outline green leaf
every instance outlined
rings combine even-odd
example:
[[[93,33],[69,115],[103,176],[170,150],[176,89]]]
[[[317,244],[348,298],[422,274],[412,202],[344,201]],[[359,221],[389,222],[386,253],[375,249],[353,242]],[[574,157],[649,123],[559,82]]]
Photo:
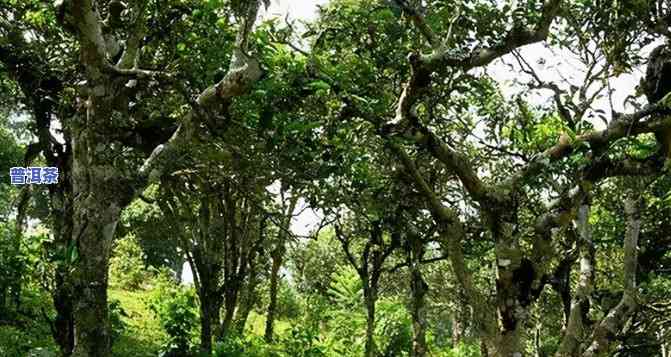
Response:
[[[308,84],[307,86],[312,89],[321,90],[328,90],[332,87],[329,84],[321,80],[317,80]]]

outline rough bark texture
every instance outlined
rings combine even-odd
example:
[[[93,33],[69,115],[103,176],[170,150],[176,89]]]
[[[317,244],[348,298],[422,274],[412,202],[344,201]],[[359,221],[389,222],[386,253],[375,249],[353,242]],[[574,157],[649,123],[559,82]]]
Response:
[[[558,351],[556,356],[597,356],[606,354],[612,340],[622,329],[627,321],[633,314],[638,306],[636,299],[636,279],[638,238],[641,224],[638,199],[625,199],[625,210],[627,223],[624,242],[623,287],[624,285],[623,295],[619,303],[614,307],[599,321],[595,322],[590,336],[585,336],[587,332],[584,320],[590,308],[589,298],[594,286],[594,248],[592,244],[588,220],[589,216],[589,206],[581,205],[578,216],[577,225],[579,233],[581,254],[580,261],[580,273],[578,285],[571,307],[568,323]]]
[[[239,306],[236,311],[235,318],[235,330],[238,335],[243,333],[250,313],[256,302],[257,287],[259,279],[256,269],[256,263],[252,262],[250,266],[249,271],[240,301]]]
[[[87,122],[75,132],[73,164],[74,225],[73,238],[79,253],[79,260],[75,266],[73,277],[73,287],[77,294],[74,307],[75,327],[75,345],[74,356],[108,356],[111,348],[107,301],[108,265],[114,236],[121,209],[130,202],[132,192],[128,192],[128,185],[124,183],[127,179],[119,174],[113,163],[109,161],[109,153],[105,149],[109,144],[105,137],[95,133],[102,129],[100,123],[110,119],[111,111],[108,105],[107,98],[91,96],[88,111]],[[100,94],[105,95],[110,89],[102,84]]]
[[[112,101],[121,83],[101,75],[94,66],[89,64],[88,75],[92,91],[80,123],[73,124],[73,170],[72,174],[73,194],[73,238],[79,253],[79,260],[75,267],[73,277],[73,287],[77,294],[74,307],[75,327],[75,343],[74,356],[99,356],[104,357],[110,354],[111,346],[107,302],[108,265],[112,246],[112,242],[121,211],[130,201],[133,195],[132,187],[113,159],[109,131],[114,130],[107,125],[112,122]],[[82,55],[89,63],[97,60],[91,49],[96,43],[82,42]],[[89,21],[93,10],[83,11]]]
[[[204,262],[200,254],[194,254],[195,258],[195,263],[198,273],[200,286],[198,292],[200,303],[201,341],[200,350],[205,353],[211,353],[212,349],[212,342],[214,331],[220,324],[220,311],[223,301],[220,291],[220,287],[218,282],[221,271],[216,262],[212,263],[208,263]]]

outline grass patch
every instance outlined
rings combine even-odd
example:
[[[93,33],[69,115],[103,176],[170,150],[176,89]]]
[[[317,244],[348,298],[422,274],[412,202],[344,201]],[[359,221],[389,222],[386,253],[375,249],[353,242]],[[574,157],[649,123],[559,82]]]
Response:
[[[252,334],[259,336],[264,336],[265,330],[266,316],[258,313],[255,311],[251,311],[246,324],[245,331]],[[292,324],[288,321],[276,319],[274,325],[274,335],[281,335],[285,332],[291,329]]]
[[[122,319],[126,324],[126,328],[124,332],[114,344],[113,351],[113,356],[157,356],[162,342],[167,338],[164,332],[161,328],[159,322],[149,308],[147,302],[150,292],[145,290],[127,291],[114,288],[108,291],[109,299],[116,299],[120,301],[122,309],[128,315]]]

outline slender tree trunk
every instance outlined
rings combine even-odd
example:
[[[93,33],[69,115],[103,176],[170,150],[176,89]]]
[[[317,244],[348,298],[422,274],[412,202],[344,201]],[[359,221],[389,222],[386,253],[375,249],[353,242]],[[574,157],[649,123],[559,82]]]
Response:
[[[74,307],[73,304],[74,299],[71,285],[68,279],[70,279],[69,264],[57,267],[54,272],[54,289],[51,293],[56,315],[52,325],[52,335],[60,350],[63,356],[70,356],[73,351],[75,343]],[[70,170],[63,170],[61,166],[62,181],[58,183],[58,187],[51,192],[52,200],[52,212],[55,217],[54,224],[54,232],[56,248],[66,252],[72,239],[72,206],[69,192],[71,183],[67,179],[67,173]]]
[[[219,327],[217,334],[217,338],[221,340],[225,339],[227,335],[231,332],[231,328],[233,324],[236,308],[238,304],[238,286],[231,286],[226,288],[224,300],[224,317],[222,322]]]
[[[377,296],[377,287],[373,286],[368,286],[364,288],[364,298],[366,307],[367,317],[366,324],[365,347],[365,357],[372,357],[376,356],[376,348],[374,339],[375,317],[375,312]],[[368,285],[368,281],[364,281],[365,286]]]
[[[264,338],[267,343],[273,341],[274,324],[276,316],[277,304],[277,297],[280,280],[279,272],[281,267],[286,250],[286,241],[290,227],[292,217],[298,200],[298,196],[294,196],[290,198],[288,206],[284,212],[282,226],[278,232],[276,245],[271,254],[272,263],[271,268],[269,299],[269,303],[267,312]],[[284,201],[284,191],[282,191],[282,197]]]
[[[578,245],[580,248],[580,272],[579,279],[576,291],[572,301],[564,335],[556,355],[559,356],[575,356],[580,354],[580,344],[584,335],[583,317],[587,315],[589,308],[589,298],[593,290],[594,282],[594,247],[591,238],[591,234],[588,223],[589,213],[589,205],[584,204],[579,207],[577,221],[576,221],[579,237]]]
[[[480,344],[480,355],[484,357],[487,356],[489,356],[489,350],[486,343],[485,339],[481,339]]]
[[[6,301],[7,287],[5,286],[0,286],[0,313],[4,313],[4,312],[6,308]]]
[[[426,317],[425,296],[428,287],[422,278],[421,273],[417,274],[413,273],[413,303],[412,315],[413,319],[413,345],[412,356],[417,357],[422,357],[426,355],[428,350],[426,342],[426,328],[427,324]]]
[[[211,354],[212,350],[212,341],[214,333],[214,329],[219,325],[219,316],[221,305],[221,299],[215,289],[213,289],[213,281],[205,281],[201,280],[200,304],[201,342],[200,348],[201,352],[207,355]]]
[[[458,346],[461,341],[463,331],[462,330],[462,325],[460,320],[456,312],[452,318],[452,345],[454,346]]]
[[[411,354],[414,357],[423,357],[427,354],[426,333],[426,328],[427,324],[426,317],[425,297],[428,287],[422,276],[421,267],[421,261],[424,249],[422,240],[417,237],[413,237],[411,243],[411,249],[409,259],[411,274],[411,292],[412,296],[411,303],[412,307],[411,312],[413,323],[413,344]]]
[[[255,297],[256,295],[256,288],[258,284],[258,279],[256,271],[256,266],[255,262],[250,262],[250,267],[246,285],[245,283],[244,293],[240,302],[239,307],[236,312],[236,331],[240,334],[244,333],[246,323],[256,301]]]
[[[540,322],[536,328],[534,335],[534,351],[535,357],[543,357],[544,355],[542,352],[541,328],[541,327],[540,328]]]
[[[237,315],[235,319],[235,327],[236,333],[242,335],[245,329],[247,321],[252,309],[253,303],[243,303],[237,310]]]
[[[638,308],[638,303],[636,299],[637,290],[636,273],[638,262],[638,241],[641,225],[641,216],[640,207],[642,203],[638,197],[634,198],[629,197],[624,203],[624,208],[627,221],[623,247],[624,253],[623,276],[623,295],[619,303],[607,313],[595,327],[591,335],[591,343],[582,356],[589,357],[599,356],[607,353],[611,342]]]
[[[271,255],[272,261],[270,280],[269,302],[266,320],[264,337],[266,342],[270,342],[273,340],[274,324],[276,314],[279,279],[279,271],[282,263],[284,252],[284,242],[278,242],[278,246],[273,251]]]

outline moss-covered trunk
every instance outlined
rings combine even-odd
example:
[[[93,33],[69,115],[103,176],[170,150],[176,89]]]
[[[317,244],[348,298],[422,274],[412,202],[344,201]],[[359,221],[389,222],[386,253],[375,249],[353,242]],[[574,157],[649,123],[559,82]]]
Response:
[[[73,153],[72,162],[72,193],[73,197],[72,214],[72,241],[76,249],[74,269],[72,280],[74,303],[75,346],[73,355],[78,357],[88,356],[105,357],[111,354],[111,346],[107,299],[108,275],[109,261],[113,240],[122,209],[129,204],[134,194],[135,183],[123,174],[122,165],[116,158],[119,154],[113,143],[114,124],[112,102],[124,81],[103,76],[96,76],[91,72],[91,91],[85,107],[86,113],[71,124]]]

